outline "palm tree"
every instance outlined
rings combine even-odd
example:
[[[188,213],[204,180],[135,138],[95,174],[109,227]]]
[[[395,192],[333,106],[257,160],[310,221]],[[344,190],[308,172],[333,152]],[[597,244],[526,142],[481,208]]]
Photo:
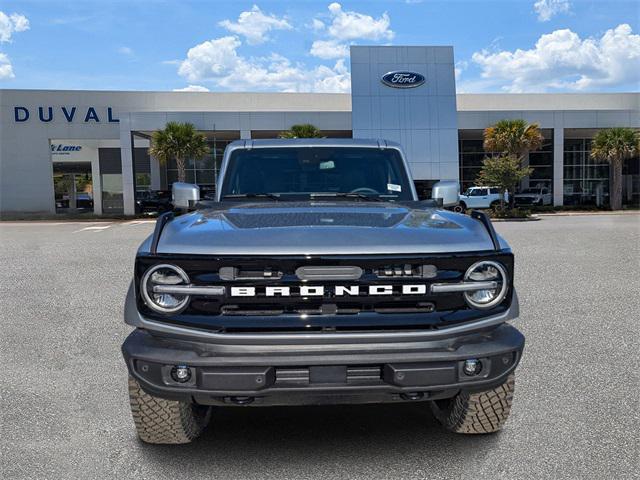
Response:
[[[619,127],[601,130],[597,133],[591,143],[591,159],[609,162],[612,180],[612,187],[610,203],[612,210],[622,209],[622,173],[623,161],[640,155],[640,134],[632,129],[628,128]]]
[[[488,152],[493,152],[497,154],[501,157],[509,157],[516,160],[518,165],[522,167],[522,160],[527,156],[529,152],[534,151],[540,148],[544,142],[544,138],[539,129],[539,125],[535,123],[529,124],[524,119],[517,119],[509,120],[505,119],[499,121],[494,125],[485,129],[483,136],[484,137],[483,146],[484,150]],[[514,205],[515,198],[512,190],[509,197],[509,205],[511,209]]]
[[[291,126],[289,130],[281,132],[279,136],[281,138],[293,139],[294,138],[322,138],[323,136],[318,128],[311,124],[297,124]]]
[[[512,120],[500,120],[494,125],[484,130],[484,141],[483,146],[485,151],[492,152],[498,152],[503,155],[515,156],[521,160],[530,152],[538,149],[543,145],[544,138],[539,129],[539,125],[535,123],[529,125],[525,120],[519,119]]]
[[[151,140],[151,145],[148,151],[150,155],[158,159],[159,162],[166,164],[170,159],[175,159],[178,172],[178,182],[185,182],[186,178],[186,160],[190,158],[195,159],[199,159],[211,152],[205,136],[197,132],[193,124],[188,123],[168,122],[163,130],[153,132]]]

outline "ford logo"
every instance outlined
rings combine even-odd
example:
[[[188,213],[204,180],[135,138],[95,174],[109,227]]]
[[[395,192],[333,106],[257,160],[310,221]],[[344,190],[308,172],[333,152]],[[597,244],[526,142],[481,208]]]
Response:
[[[403,71],[391,71],[382,76],[381,80],[385,85],[396,88],[415,88],[425,83],[425,77],[421,74],[415,72]]]

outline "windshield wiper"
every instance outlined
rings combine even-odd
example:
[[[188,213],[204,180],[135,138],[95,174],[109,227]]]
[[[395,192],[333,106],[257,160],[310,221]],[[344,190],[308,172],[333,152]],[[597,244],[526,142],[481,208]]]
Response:
[[[379,202],[382,201],[380,198],[365,194],[356,192],[322,192],[320,193],[311,193],[310,198],[324,197],[341,198],[354,198],[361,199],[367,201]]]
[[[268,198],[274,200],[280,200],[280,195],[272,193],[244,193],[242,194],[227,194],[222,196],[222,199],[232,199],[253,198]]]

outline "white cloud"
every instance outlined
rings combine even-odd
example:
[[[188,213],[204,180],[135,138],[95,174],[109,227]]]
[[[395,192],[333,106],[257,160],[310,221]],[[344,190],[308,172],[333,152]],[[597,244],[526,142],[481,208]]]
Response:
[[[348,40],[362,39],[373,40],[392,40],[395,34],[390,28],[390,17],[385,11],[380,18],[376,19],[368,15],[352,11],[344,11],[339,3],[330,3],[328,8],[332,19],[331,23],[328,28],[328,33],[332,38],[343,41]]]
[[[317,40],[313,42],[310,52],[310,55],[324,59],[346,58],[349,54],[349,49],[347,45],[334,40]]]
[[[462,72],[468,68],[468,61],[464,60],[462,60],[455,63],[454,73],[455,75],[455,79],[457,80],[461,77]]]
[[[132,48],[125,46],[123,46],[117,49],[118,53],[119,53],[126,56],[133,56],[134,54],[134,52]]]
[[[386,12],[376,19],[368,15],[352,11],[344,11],[339,3],[334,2],[328,6],[330,21],[328,27],[320,19],[313,19],[312,29],[317,32],[326,32],[327,39],[314,41],[309,53],[313,56],[324,59],[346,58],[349,54],[349,43],[355,40],[391,40],[395,34],[390,28],[390,18]]]
[[[0,52],[0,80],[6,79],[10,79],[15,77],[12,66],[9,59],[6,54]]]
[[[485,50],[473,54],[472,60],[482,68],[481,77],[508,92],[546,91],[555,89],[581,91],[628,85],[637,87],[640,82],[640,35],[633,34],[629,24],[620,24],[616,28],[608,30],[599,38],[590,38],[581,39],[579,35],[568,29],[557,30],[541,36],[532,49],[524,50],[490,52]]]
[[[273,30],[289,30],[293,28],[284,17],[280,18],[272,14],[264,14],[257,5],[254,5],[250,11],[241,12],[236,23],[226,19],[218,23],[219,25],[233,33],[244,36],[248,44],[253,45],[264,43],[269,40],[267,33]]]
[[[228,36],[206,41],[188,50],[186,59],[181,62],[178,73],[190,81],[198,81],[204,79],[213,79],[225,76],[232,72],[240,60],[237,54],[236,49],[241,45],[241,41],[235,36]]]
[[[311,29],[316,32],[324,30],[326,26],[321,20],[314,18],[311,23],[310,26]]]
[[[174,92],[209,92],[210,90],[206,87],[199,85],[188,85],[187,87],[181,88],[173,89]]]
[[[565,13],[569,12],[570,8],[570,4],[569,0],[537,0],[534,4],[534,9],[538,16],[538,20],[544,22],[548,21],[554,16],[560,13]]]
[[[309,68],[302,64],[294,64],[287,58],[277,54],[258,58],[241,56],[238,52],[241,42],[237,37],[228,36],[206,41],[190,49],[187,53],[187,57],[180,65],[178,73],[191,82],[210,82],[218,88],[235,91],[257,91],[318,92],[347,92],[350,87],[350,76],[343,60],[339,60],[333,67],[323,66]]]
[[[346,67],[344,59],[339,59],[332,69],[326,66],[319,66],[312,72],[313,80],[313,91],[327,93],[345,93],[350,91],[351,83],[350,73]]]
[[[14,13],[10,15],[5,14],[4,12],[0,11],[0,42],[3,43],[10,42],[14,33],[29,30],[29,20],[23,15]]]

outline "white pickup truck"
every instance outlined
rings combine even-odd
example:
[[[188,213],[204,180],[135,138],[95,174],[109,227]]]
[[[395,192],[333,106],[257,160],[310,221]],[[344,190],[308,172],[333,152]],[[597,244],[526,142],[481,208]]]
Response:
[[[496,207],[500,202],[501,196],[499,187],[471,187],[459,196],[459,204],[462,209],[487,209]],[[506,203],[508,201],[509,197],[507,192],[504,199]]]
[[[553,200],[551,192],[546,187],[535,187],[526,189],[521,192],[514,195],[515,205],[532,205],[536,206],[551,205]]]

